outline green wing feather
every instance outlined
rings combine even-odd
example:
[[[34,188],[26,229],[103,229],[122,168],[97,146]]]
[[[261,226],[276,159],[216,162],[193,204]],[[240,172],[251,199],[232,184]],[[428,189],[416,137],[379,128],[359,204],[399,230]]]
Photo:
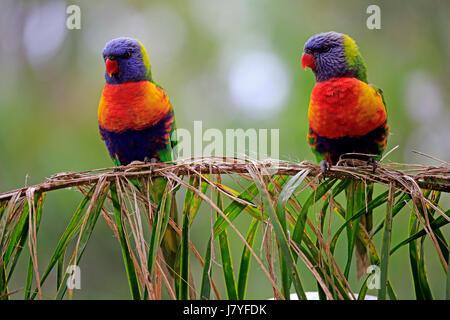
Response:
[[[386,134],[384,140],[379,142],[378,143],[378,148],[381,158],[381,156],[384,151],[386,147],[386,143],[387,137],[389,133],[389,127],[387,123],[387,121],[385,125],[385,130]],[[382,89],[375,85],[371,84],[368,85],[374,89],[376,93],[380,95],[385,108],[387,113],[388,110]],[[375,159],[378,160],[380,159]]]

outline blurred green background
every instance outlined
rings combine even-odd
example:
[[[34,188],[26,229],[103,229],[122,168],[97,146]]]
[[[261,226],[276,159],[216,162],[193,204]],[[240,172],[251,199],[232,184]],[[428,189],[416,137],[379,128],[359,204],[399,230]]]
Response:
[[[308,103],[314,80],[312,73],[303,71],[299,62],[304,43],[313,34],[332,30],[348,34],[356,40],[368,67],[369,81],[381,87],[385,95],[391,132],[387,150],[399,145],[398,149],[389,155],[388,161],[437,165],[437,162],[410,152],[418,150],[448,161],[450,157],[450,80],[450,3],[446,1],[332,1],[207,0],[171,1],[28,1],[0,0],[0,192],[40,182],[57,172],[86,170],[112,165],[107,152],[99,136],[97,124],[97,107],[104,81],[104,67],[101,52],[106,42],[116,37],[127,36],[141,40],[148,50],[154,79],[165,88],[175,109],[178,127],[192,129],[194,120],[202,120],[204,128],[280,128],[280,159],[297,161],[314,159],[306,141]],[[82,289],[75,292],[74,298],[130,298],[119,246],[105,222],[100,220],[81,264]],[[48,194],[38,241],[40,269],[42,273],[80,197],[75,190],[63,190]],[[400,298],[414,298],[406,246],[392,257],[390,276]],[[272,296],[271,287],[258,266],[253,261],[247,298],[264,299]],[[432,246],[428,244],[428,272],[436,298],[444,298],[445,284],[442,269]],[[193,225],[192,240],[203,255],[209,232],[209,210],[204,206]],[[81,30],[68,30],[65,25],[67,5],[76,4],[81,8]],[[372,3],[381,7],[381,30],[369,30],[366,26],[367,8]],[[407,235],[408,220],[406,215],[394,221],[393,245]],[[25,286],[25,255],[10,287],[18,290]],[[235,248],[235,261],[239,261],[243,243],[230,232]],[[311,275],[304,269],[306,290],[317,290]],[[223,282],[219,269],[215,267],[216,280],[225,298]],[[249,219],[243,216],[238,222],[244,232]],[[49,299],[54,289],[51,284],[43,289]],[[258,255],[262,248],[257,240],[255,247]],[[194,262],[195,273],[200,272],[198,263]],[[351,282],[357,291],[359,281]],[[449,207],[448,194],[443,205]],[[345,259],[345,247],[340,251]],[[19,292],[14,298],[23,297]]]

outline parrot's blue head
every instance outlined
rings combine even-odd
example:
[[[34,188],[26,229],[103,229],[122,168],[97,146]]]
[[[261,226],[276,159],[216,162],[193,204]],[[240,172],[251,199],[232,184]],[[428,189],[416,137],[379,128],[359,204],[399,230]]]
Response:
[[[107,43],[102,53],[106,66],[105,79],[108,84],[120,84],[131,81],[135,82],[145,80],[151,80],[151,68],[146,50],[140,41],[130,38],[123,37],[121,38],[113,39]]]
[[[306,42],[301,60],[302,68],[311,68],[318,82],[328,80],[332,78],[343,77],[355,77],[362,81],[367,82],[366,67],[354,40],[347,35],[331,31],[314,35]]]

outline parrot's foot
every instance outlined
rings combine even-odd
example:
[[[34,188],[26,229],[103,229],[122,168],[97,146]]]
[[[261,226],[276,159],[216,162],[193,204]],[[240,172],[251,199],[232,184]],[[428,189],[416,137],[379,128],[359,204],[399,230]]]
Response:
[[[331,166],[329,162],[326,160],[322,160],[319,164],[319,165],[321,169],[322,175],[325,175],[328,170],[330,170]]]
[[[375,172],[378,167],[378,162],[372,158],[369,158],[367,161],[367,165],[371,165],[373,169],[373,173],[375,173]]]
[[[154,163],[156,163],[157,162],[155,158],[150,158],[146,156],[144,159],[144,163],[146,164],[150,164],[149,168],[150,174],[151,177],[153,174],[154,167]]]

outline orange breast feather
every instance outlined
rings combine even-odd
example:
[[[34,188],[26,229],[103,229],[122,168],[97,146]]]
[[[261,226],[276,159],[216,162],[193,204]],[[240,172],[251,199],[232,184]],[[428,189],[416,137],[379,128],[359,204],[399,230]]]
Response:
[[[322,137],[332,138],[349,137],[356,137],[363,136],[383,124],[386,120],[386,110],[381,97],[374,89],[365,83],[355,78],[346,78],[336,78],[317,83],[314,88],[311,97],[308,114],[309,124],[312,130]]]
[[[169,99],[162,89],[158,87],[153,83],[148,81],[141,81],[139,82],[128,82],[123,84],[115,85],[105,84],[99,105],[98,112],[98,120],[101,127],[109,131],[118,132],[129,129],[140,130],[152,126],[160,120],[172,109]]]

